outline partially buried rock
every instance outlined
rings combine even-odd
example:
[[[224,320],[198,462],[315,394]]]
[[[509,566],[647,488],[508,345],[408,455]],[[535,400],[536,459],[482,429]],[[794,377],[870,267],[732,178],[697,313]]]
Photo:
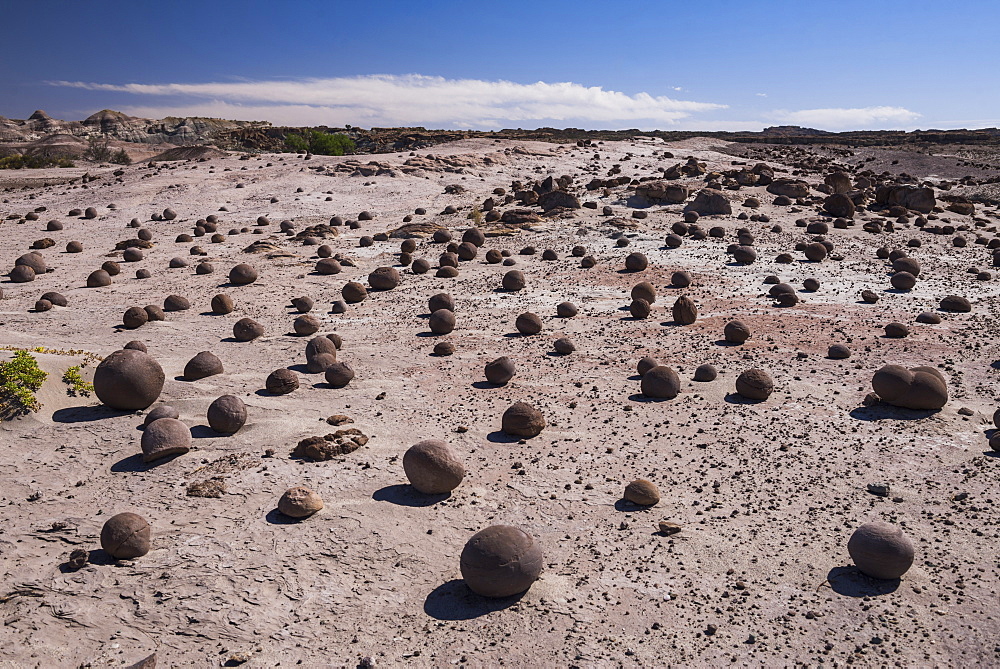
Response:
[[[485,367],[485,375],[488,382],[497,385],[504,385],[512,379],[516,372],[515,366],[512,360],[508,356],[503,356],[489,363]]]
[[[502,281],[502,286],[504,290],[511,291],[517,291],[522,290],[525,286],[525,278],[523,273],[518,270],[511,270],[504,274]]]
[[[250,284],[257,280],[258,276],[257,271],[252,267],[245,263],[240,263],[233,267],[229,274],[229,280],[234,285],[240,286]]]
[[[144,427],[146,427],[153,422],[162,418],[168,418],[179,419],[179,413],[176,408],[168,405],[159,405],[147,413],[144,418]]]
[[[944,311],[964,313],[971,312],[972,308],[970,301],[966,298],[955,295],[949,295],[942,299],[940,303],[940,309]]]
[[[739,395],[750,400],[761,401],[768,399],[773,390],[773,382],[769,374],[763,370],[758,368],[752,368],[741,373],[736,382],[736,390]]]
[[[305,296],[292,298],[291,302],[292,306],[300,313],[307,313],[312,310],[314,303],[312,298]]]
[[[636,319],[645,319],[649,317],[651,313],[651,307],[649,302],[641,298],[637,298],[632,301],[629,306],[629,311],[631,316]]]
[[[626,257],[625,262],[625,270],[632,272],[636,272],[644,270],[648,267],[648,260],[646,256],[639,252],[633,252]]]
[[[211,308],[213,313],[218,314],[226,314],[231,313],[234,309],[233,299],[225,294],[216,294],[211,300]]]
[[[858,569],[872,578],[888,580],[898,579],[907,572],[914,560],[914,546],[899,527],[883,522],[877,521],[864,524],[855,531],[848,542],[848,552]]]
[[[265,389],[269,392],[276,395],[282,395],[291,393],[299,387],[299,381],[297,376],[294,371],[285,368],[281,368],[273,371],[265,380]]]
[[[657,293],[655,288],[650,282],[644,281],[635,285],[631,290],[630,296],[634,300],[643,299],[651,305],[656,302]]]
[[[190,301],[183,297],[178,295],[169,295],[164,301],[164,311],[181,311],[190,309]]]
[[[456,308],[455,300],[449,293],[437,293],[428,299],[428,307],[429,313],[433,313],[441,309],[445,309],[454,312]]]
[[[741,344],[745,342],[751,337],[751,333],[749,327],[739,320],[734,320],[727,323],[724,328],[724,337],[727,342]]]
[[[524,402],[517,402],[507,409],[502,416],[502,431],[508,435],[529,438],[537,437],[546,425],[545,418],[539,410]]]
[[[153,404],[159,396],[165,380],[165,374],[157,361],[145,352],[129,349],[125,349],[113,352],[99,364],[95,371],[93,383],[96,395],[103,404],[115,409],[133,411],[146,408]]]
[[[134,306],[127,309],[123,315],[123,324],[126,329],[135,329],[147,323],[149,319],[146,311],[143,307]]]
[[[516,329],[523,335],[534,335],[541,332],[543,325],[540,318],[535,314],[531,312],[527,312],[518,316],[515,322]]]
[[[440,341],[435,344],[432,354],[436,356],[451,356],[455,351],[455,347],[453,343],[446,341]]]
[[[680,380],[678,374],[670,367],[663,365],[658,365],[647,371],[642,375],[641,384],[641,391],[644,396],[659,399],[672,399],[680,393]]]
[[[449,334],[454,330],[456,323],[456,317],[453,311],[446,308],[441,308],[434,311],[429,318],[428,324],[432,332],[439,335]]]
[[[369,283],[373,290],[382,291],[394,289],[399,285],[400,277],[398,271],[392,267],[379,267],[369,275]]]
[[[302,486],[298,486],[286,490],[278,502],[278,511],[291,518],[300,519],[311,516],[323,508],[324,504],[319,495],[310,489]]]
[[[209,351],[204,351],[197,354],[186,364],[183,375],[186,380],[198,380],[223,373],[224,369],[221,360],[213,353]]]
[[[465,474],[465,468],[454,449],[445,442],[437,439],[428,439],[411,446],[403,456],[403,469],[411,485],[420,492],[426,494],[443,494],[451,492],[461,483]]]
[[[644,375],[649,371],[659,365],[658,361],[654,358],[647,356],[639,360],[637,364],[637,372],[640,377]]]
[[[87,287],[93,288],[96,287],[104,287],[111,284],[111,277],[109,273],[102,268],[91,273],[87,278],[86,283]]]
[[[674,322],[680,325],[689,325],[696,322],[698,312],[695,303],[688,296],[681,296],[675,302],[672,308]]]
[[[218,433],[227,434],[233,434],[239,431],[247,421],[247,411],[245,403],[239,398],[233,395],[224,395],[212,402],[207,412],[207,417],[210,427]]]
[[[932,312],[922,312],[916,316],[915,321],[924,324],[939,324],[943,321],[939,314]]]
[[[717,370],[713,364],[705,363],[697,367],[693,376],[693,380],[699,382],[709,382],[713,381],[717,378],[718,374]]]
[[[573,303],[567,302],[562,302],[556,306],[556,315],[560,318],[571,318],[576,316],[578,312],[577,308]]]
[[[177,418],[164,417],[153,421],[148,424],[143,432],[140,443],[144,462],[151,462],[167,457],[186,453],[190,450],[191,440],[191,433],[189,428]]]
[[[316,318],[307,314],[297,316],[293,322],[293,329],[297,335],[306,336],[314,334],[320,329],[321,325],[320,321]]]
[[[887,403],[895,406],[917,410],[936,410],[941,408],[948,402],[948,393],[946,381],[941,373],[933,367],[922,366],[907,368],[897,365],[886,365],[877,371],[872,377],[872,387],[879,398]]]
[[[555,352],[561,355],[567,355],[575,351],[575,346],[570,339],[566,337],[563,337],[556,340],[553,345]]]
[[[893,322],[888,324],[884,328],[885,336],[889,338],[906,338],[909,334],[909,330],[907,326],[898,322]]]
[[[828,357],[831,359],[846,359],[850,357],[851,353],[850,349],[846,346],[842,344],[833,344],[828,349]]]
[[[660,495],[656,486],[648,480],[642,479],[636,479],[626,486],[624,493],[624,498],[628,501],[640,506],[652,506],[656,504],[660,501]]]
[[[134,513],[127,512],[118,514],[105,521],[101,531],[100,540],[102,549],[112,557],[119,560],[134,559],[146,555],[151,548],[151,529],[147,521],[142,517]]]
[[[250,318],[243,318],[236,322],[233,327],[233,335],[236,340],[242,342],[248,342],[256,339],[263,335],[264,330],[262,325]]]
[[[353,281],[348,283],[343,287],[341,292],[344,299],[347,303],[359,303],[366,299],[368,295],[367,290],[363,284]]]
[[[460,567],[463,579],[469,588],[478,595],[494,598],[510,597],[524,592],[537,580],[543,565],[543,553],[531,535],[516,527],[505,525],[495,525],[482,530],[471,537],[463,549],[460,560]]]

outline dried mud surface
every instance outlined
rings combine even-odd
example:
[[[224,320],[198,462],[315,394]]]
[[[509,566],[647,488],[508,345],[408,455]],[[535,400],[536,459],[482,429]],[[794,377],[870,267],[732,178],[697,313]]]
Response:
[[[716,141],[610,143],[585,148],[473,140],[435,147],[430,154],[476,156],[509,150],[509,160],[444,172],[362,177],[335,171],[342,158],[278,156],[130,166],[117,180],[108,168],[95,183],[12,189],[0,194],[3,217],[46,206],[38,221],[0,223],[0,257],[6,272],[37,238],[52,237],[57,245],[42,252],[53,271],[23,285],[0,281],[0,346],[64,350],[36,355],[49,377],[39,394],[42,410],[0,425],[0,667],[124,667],[156,652],[159,666],[580,666],[992,666],[1000,662],[1000,601],[997,508],[1000,461],[987,445],[993,412],[1000,404],[1000,282],[976,280],[967,268],[990,269],[990,250],[907,227],[876,236],[856,226],[827,235],[844,260],[807,263],[793,245],[810,237],[793,221],[815,215],[814,208],[775,207],[762,186],[730,192],[734,212],[767,214],[770,223],[704,216],[702,227],[723,226],[727,235],[665,248],[663,240],[682,207],[650,207],[622,249],[600,206],[628,219],[627,192],[583,192],[582,185],[619,163],[625,175],[645,178],[691,154],[713,169],[730,169],[733,157],[711,150]],[[498,187],[564,173],[575,177],[574,190],[600,204],[510,235],[491,238],[454,280],[402,271],[401,285],[336,314],[329,310],[344,284],[397,261],[400,239],[358,247],[359,237],[393,229],[418,206],[460,238],[469,211]],[[139,447],[141,415],[108,410],[91,397],[70,397],[60,377],[86,351],[104,357],[134,338],[143,341],[167,373],[159,403],[172,404],[193,433],[193,451],[165,462],[143,464]],[[546,562],[540,579],[520,598],[492,601],[473,596],[462,583],[457,556],[472,533],[495,523],[518,525],[542,543]],[[950,402],[934,414],[862,404],[874,370],[887,363],[936,366],[949,377]],[[845,546],[855,527],[874,518],[899,524],[916,545],[916,562],[898,583],[870,580],[854,568]],[[338,332],[355,379],[338,390],[304,369],[306,337],[292,335],[291,297],[311,295],[324,332]],[[427,498],[408,487],[400,461],[407,446],[427,438],[443,438],[460,452],[469,473],[449,498]],[[333,276],[314,274],[315,249],[277,231],[285,218],[298,229],[364,210],[376,217],[325,241],[356,264]],[[125,510],[143,515],[152,525],[153,551],[138,560],[116,563],[99,549],[103,520]],[[85,278],[136,232],[126,225],[135,216],[153,233],[154,246],[104,288],[85,289]],[[370,439],[355,452],[320,463],[290,457],[299,439],[355,427]],[[903,247],[913,237],[924,272],[913,292],[893,292],[878,246]],[[682,394],[666,402],[641,396],[634,363],[647,354],[678,370]],[[500,433],[500,414],[518,400],[543,410],[549,426],[537,437],[520,443]],[[206,424],[205,409],[222,394],[239,395],[249,407],[248,424],[233,436],[218,436]],[[282,491],[300,483],[318,491],[327,506],[305,522],[290,523],[275,508]],[[193,307],[131,331],[118,327],[128,306],[158,304],[170,293],[188,297]],[[444,290],[457,300],[457,328],[444,338],[430,335],[426,298]],[[766,402],[748,404],[735,394],[735,377],[751,366],[770,371],[776,390]],[[798,288],[811,276],[822,285],[793,308],[775,308],[762,279],[771,273]],[[487,248],[509,249],[528,282],[521,293],[498,292],[504,267],[483,260]],[[180,378],[186,361],[208,349],[220,357],[226,373],[192,382]],[[629,289],[642,279],[654,283],[659,294],[650,319],[629,317]],[[753,232],[760,258],[751,266],[732,265],[725,249],[744,225]],[[264,231],[175,243],[201,217],[218,214],[220,232],[243,227]],[[662,501],[646,510],[621,501],[624,486],[637,477],[656,483]],[[913,322],[950,293],[971,299],[971,314],[944,314],[939,326]],[[263,391],[265,376],[281,366],[298,371],[301,387],[288,396]],[[516,361],[517,375],[503,388],[486,384],[482,367],[503,354]],[[166,267],[196,244],[206,249],[215,274]],[[682,293],[696,300],[700,318],[689,327],[672,324],[669,305]],[[248,344],[232,340],[232,324],[245,316],[264,324],[265,336]],[[754,336],[740,347],[721,343],[723,325],[734,317],[748,324]],[[261,278],[248,286],[227,286],[226,274],[238,261],[253,264]],[[518,337],[513,320],[527,310],[542,316],[542,334]],[[64,293],[70,306],[34,314],[34,300],[50,289]],[[209,299],[221,291],[233,296],[237,310],[226,316],[210,315]],[[225,482],[218,497],[189,496],[189,486],[214,479]],[[648,270],[625,274],[624,257],[637,249],[650,257]],[[721,370],[713,383],[692,382],[693,369],[709,361]],[[71,549],[90,550],[90,564],[75,572],[64,566]],[[241,251],[261,239],[289,252],[271,257]],[[419,239],[414,257],[436,261],[444,246]],[[893,320],[910,325],[910,338],[886,339],[881,328]],[[670,288],[670,275],[683,268],[694,274],[692,288]],[[599,264],[583,270],[569,250],[584,245]],[[825,357],[830,344],[847,343],[854,355],[843,361]],[[554,307],[566,299],[580,307],[576,318],[557,319]],[[551,343],[566,335],[577,347],[569,356],[554,355]],[[441,338],[456,345],[452,357],[430,355]],[[101,214],[91,221],[65,214],[90,205]],[[682,525],[678,535],[658,534],[661,519]],[[148,220],[168,206],[179,212],[174,221]],[[870,483],[889,483],[888,498],[866,492]],[[859,301],[866,287],[882,296],[875,306]],[[388,153],[377,160],[401,165],[412,156]],[[61,252],[72,239],[84,242],[83,254]],[[754,211],[740,206],[752,194],[766,204]],[[325,422],[334,413],[354,420],[339,428]],[[50,217],[66,223],[60,232],[44,231]],[[78,170],[50,170],[53,179],[83,174]],[[449,183],[465,186],[464,195],[444,194]],[[792,265],[773,262],[783,252],[794,253]],[[944,212],[958,226],[973,219]]]

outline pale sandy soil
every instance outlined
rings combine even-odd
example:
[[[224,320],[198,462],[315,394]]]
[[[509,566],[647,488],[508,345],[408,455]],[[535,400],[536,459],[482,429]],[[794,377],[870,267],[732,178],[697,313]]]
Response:
[[[711,151],[712,142],[693,140],[677,147],[637,141],[582,149],[531,143],[503,164],[419,176],[335,177],[302,169],[347,159],[280,156],[125,168],[120,183],[107,171],[87,189],[66,185],[0,192],[3,217],[45,205],[40,221],[0,223],[0,264],[5,271],[39,237],[56,240],[43,254],[54,271],[25,284],[0,283],[0,345],[88,351],[104,357],[134,338],[143,341],[168,375],[162,396],[194,431],[194,451],[151,467],[138,456],[142,415],[108,411],[92,397],[70,397],[60,376],[82,355],[38,354],[47,377],[40,411],[0,426],[0,667],[123,667],[156,652],[159,667],[220,666],[356,666],[367,657],[377,666],[996,666],[1000,661],[998,530],[999,460],[987,448],[988,420],[1000,403],[1000,282],[977,282],[967,267],[990,268],[987,249],[910,229],[876,237],[855,228],[828,235],[845,260],[779,265],[773,259],[808,237],[793,221],[815,213],[764,205],[770,224],[710,216],[701,223],[726,227],[726,239],[691,240],[675,251],[662,244],[681,207],[653,207],[622,249],[599,208],[510,237],[491,238],[455,280],[402,272],[402,284],[335,315],[329,311],[343,284],[397,261],[398,238],[358,249],[359,237],[391,229],[417,207],[460,234],[469,208],[510,182],[570,174],[582,196],[630,216],[624,201],[583,192],[583,184],[619,162],[625,175],[641,177],[678,162],[649,155],[667,149],[727,170],[733,157]],[[533,588],[516,600],[487,601],[470,594],[460,579],[458,556],[471,534],[496,522],[518,525],[536,537],[545,550],[545,569]],[[951,402],[934,415],[862,404],[873,370],[886,363],[937,365],[950,379]],[[855,527],[874,518],[900,524],[917,547],[915,564],[900,582],[875,582],[854,570],[845,545]],[[469,473],[448,500],[424,499],[406,485],[400,456],[412,443],[430,437],[445,439],[461,453]],[[344,339],[340,355],[357,373],[349,387],[334,390],[303,366],[306,338],[290,335],[295,295],[315,297],[314,314]],[[333,277],[312,274],[315,250],[277,232],[285,218],[300,228],[366,210],[377,218],[328,242],[358,264]],[[124,510],[140,513],[153,527],[153,551],[138,560],[116,564],[98,548],[103,520]],[[334,431],[323,419],[345,413],[370,440],[364,449],[317,464],[288,457],[297,440]],[[154,234],[155,246],[105,288],[85,289],[86,276],[107,258],[135,216]],[[878,246],[902,247],[915,236],[926,277],[909,294],[891,293]],[[432,357],[425,300],[440,290],[452,293],[458,304],[453,357]],[[684,381],[681,396],[651,403],[641,396],[634,363],[646,354],[675,367]],[[541,408],[550,424],[539,437],[518,444],[498,433],[502,411],[519,399]],[[220,394],[238,394],[250,407],[247,427],[226,438],[206,427],[205,408]],[[274,508],[282,491],[296,483],[311,486],[327,507],[305,522],[287,524]],[[158,304],[170,293],[186,296],[193,307],[131,332],[118,327],[128,306]],[[793,309],[774,308],[762,280],[771,273],[794,285],[815,276],[822,287]],[[756,365],[771,372],[777,389],[767,402],[748,405],[732,394],[738,373]],[[213,212],[223,233],[271,218],[265,233],[175,244],[174,237]],[[497,293],[503,268],[483,260],[487,248],[510,249],[529,282],[520,294]],[[630,287],[644,279],[660,291],[652,318],[637,322],[625,311]],[[973,301],[972,314],[945,314],[941,325],[919,325],[913,318],[953,292]],[[663,500],[647,511],[621,503],[623,487],[638,476],[657,483]],[[731,265],[724,251],[744,224],[755,234],[760,260],[749,267]],[[207,349],[221,357],[226,373],[194,382],[179,379],[187,359]],[[515,359],[518,376],[501,389],[484,383],[483,365],[502,354]],[[300,389],[275,397],[262,390],[267,373],[283,366],[300,371]],[[166,267],[196,243],[207,249],[215,274]],[[421,153],[486,155],[515,144],[468,140]],[[671,323],[670,306],[680,293],[696,299],[700,320],[684,328]],[[723,324],[733,317],[749,323],[754,337],[743,346],[720,346]],[[222,475],[229,491],[219,499],[186,496],[188,483]],[[232,324],[247,315],[265,325],[265,336],[249,344],[232,341]],[[225,274],[237,262],[251,262],[261,278],[249,287],[227,287]],[[543,317],[542,335],[516,337],[513,319],[528,309]],[[298,255],[274,260],[240,250],[266,238]],[[64,293],[70,306],[34,314],[34,300],[50,289]],[[649,270],[622,274],[623,258],[634,249],[649,255]],[[93,551],[91,564],[76,572],[61,567],[74,547]],[[210,297],[230,293],[238,308],[228,316],[209,315]],[[691,381],[695,366],[716,363],[722,374],[711,384]],[[894,319],[911,325],[908,339],[885,339],[881,327]],[[597,268],[583,270],[569,250],[579,243],[597,257]],[[669,288],[670,274],[682,268],[695,274],[693,288]],[[552,355],[552,341],[569,335],[578,351],[566,357]],[[774,199],[757,186],[732,193],[735,214],[746,196]],[[846,361],[825,358],[832,343],[847,343],[855,354]],[[557,319],[554,306],[567,299],[580,307],[577,318]],[[424,240],[414,255],[435,262],[443,247]],[[69,218],[69,209],[98,206],[96,220]],[[173,222],[151,222],[149,216],[170,206],[180,214]],[[655,532],[664,518],[684,527],[671,538]],[[865,492],[875,481],[891,484],[889,499]],[[864,287],[883,296],[876,306],[857,301]],[[86,245],[80,255],[61,252],[73,238]],[[66,223],[62,232],[43,231],[51,217]],[[465,185],[465,195],[444,195],[446,184]],[[438,215],[449,203],[464,207],[458,215]],[[133,278],[139,266],[153,271],[151,280]],[[372,157],[398,165],[407,154]],[[81,168],[37,176],[80,176]],[[542,261],[546,247],[561,259]],[[529,243],[539,254],[517,255]]]

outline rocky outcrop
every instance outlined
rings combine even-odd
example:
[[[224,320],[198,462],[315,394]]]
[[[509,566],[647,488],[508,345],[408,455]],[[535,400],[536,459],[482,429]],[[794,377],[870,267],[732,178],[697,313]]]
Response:
[[[883,185],[876,188],[875,199],[875,204],[885,206],[892,206],[899,205],[911,210],[926,214],[932,211],[936,203],[933,189],[928,187],[919,187],[908,185]]]

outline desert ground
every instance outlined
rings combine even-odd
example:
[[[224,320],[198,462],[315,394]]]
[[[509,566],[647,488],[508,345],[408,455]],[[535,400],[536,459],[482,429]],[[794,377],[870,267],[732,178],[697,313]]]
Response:
[[[0,256],[5,274],[38,239],[54,240],[42,253],[50,270],[23,284],[0,280],[0,360],[29,348],[48,377],[38,393],[40,409],[0,422],[0,667],[123,667],[155,655],[156,667],[440,666],[997,666],[1000,662],[1000,521],[996,518],[1000,460],[988,445],[1000,396],[1000,288],[988,240],[997,239],[998,209],[979,203],[972,215],[937,209],[928,223],[956,230],[939,235],[867,205],[842,229],[818,212],[826,163],[809,170],[791,162],[802,155],[760,146],[742,157],[717,141],[695,139],[673,144],[641,139],[584,146],[474,139],[401,154],[333,157],[281,154],[0,173]],[[173,406],[193,434],[191,452],[146,464],[139,449],[144,412],[116,411],[68,387],[61,376],[75,364],[90,381],[98,362],[134,339],[143,342],[167,376],[157,403]],[[711,175],[766,162],[778,177],[805,179],[811,194],[780,206],[761,184],[723,190],[733,213],[702,216],[696,224],[725,234],[664,244],[686,204],[643,204],[630,184],[585,190],[592,178],[650,178],[691,157],[705,172],[671,181],[697,192]],[[517,526],[533,536],[545,554],[541,576],[523,596],[493,600],[474,595],[462,581],[458,558],[470,535],[497,523]],[[913,565],[898,581],[875,580],[858,571],[846,549],[853,530],[874,519],[900,526],[916,547]],[[885,364],[934,367],[946,376],[949,399],[940,411],[918,411],[870,401],[872,374]],[[420,275],[399,264],[400,237],[361,246],[362,237],[397,231],[407,214],[426,231],[446,227],[457,244],[470,226],[486,231],[485,243],[452,279],[435,276],[445,244],[417,236],[413,259],[429,259],[432,270]],[[424,496],[409,486],[400,461],[409,446],[430,437],[448,442],[465,462],[466,478],[449,496]],[[321,334],[337,332],[355,379],[338,389],[305,368],[308,337],[294,333],[291,298],[313,297]],[[152,528],[152,551],[136,560],[114,560],[100,548],[104,520],[123,511],[142,515]],[[565,174],[566,191],[598,206],[544,212],[497,196]],[[299,440],[351,428],[369,439],[355,451],[319,463],[291,455]],[[636,364],[647,355],[677,371],[681,394],[661,401],[642,395]],[[397,267],[400,285],[333,312],[347,281],[362,282],[378,267]],[[521,440],[501,432],[501,414],[519,400],[539,408],[548,424],[537,437]],[[248,423],[228,437],[207,426],[206,409],[218,396],[232,394],[247,404]],[[348,224],[364,211],[373,219],[314,231],[341,259],[341,274],[317,274],[317,248],[295,234],[340,216]],[[326,508],[295,523],[275,510],[280,495],[297,484],[317,491]],[[913,290],[894,290],[880,248],[904,250],[923,267]],[[192,306],[132,330],[122,326],[125,309],[161,304],[168,295],[185,296]],[[443,291],[455,297],[454,332],[437,336],[429,330],[427,298]],[[751,367],[769,372],[775,389],[765,401],[751,403],[736,393],[736,377]],[[796,246],[817,238],[795,222],[826,221],[833,251],[822,262],[810,262]],[[500,210],[529,209],[536,215],[514,226],[468,218],[490,196]],[[191,382],[182,375],[187,361],[204,350],[219,356],[225,372]],[[660,503],[642,508],[622,499],[626,484],[644,478],[659,487]],[[152,236],[141,261],[125,262],[115,244],[134,238],[133,218]],[[630,290],[644,280],[658,291],[649,318],[632,318]],[[265,391],[265,377],[280,367],[295,371],[301,387],[284,396]],[[517,374],[503,387],[487,383],[483,366],[502,355],[513,359]],[[758,259],[744,266],[726,253],[741,227],[749,230]],[[799,302],[780,308],[768,294],[768,275],[794,286]],[[109,259],[121,264],[109,287],[87,288],[87,276]],[[263,325],[264,335],[248,343],[233,339],[233,324],[247,316]],[[694,324],[675,324],[670,306],[683,294],[698,305]],[[253,265],[260,277],[250,285],[230,286],[227,274],[238,262]],[[725,342],[722,328],[737,318],[753,333],[741,346]],[[174,241],[210,215],[218,216],[218,234]],[[541,334],[519,335],[514,319],[526,311],[541,317]],[[64,294],[68,306],[36,311],[36,301],[48,290]],[[525,273],[523,291],[501,291],[502,275],[513,268]],[[233,297],[233,314],[213,315],[209,301],[220,292]],[[948,294],[969,299],[968,314],[939,310]],[[649,259],[646,270],[625,271],[625,257],[638,250]],[[693,381],[694,370],[705,362],[717,366],[715,381]],[[488,249],[509,251],[513,267],[485,261]],[[910,336],[889,339],[882,328],[893,321],[907,325]],[[958,178],[917,163],[912,177]],[[579,308],[576,317],[557,318],[555,306],[568,300]],[[685,269],[694,279],[686,288],[672,287],[672,274]],[[864,230],[875,219],[896,221],[892,231]],[[588,269],[571,252],[578,245],[597,261]],[[79,569],[66,562],[74,548],[89,552]],[[559,356],[552,342],[570,338],[576,351]],[[832,344],[847,345],[849,359],[827,357]],[[914,321],[921,311],[941,315],[938,325]],[[454,344],[452,355],[433,355],[441,340]],[[660,520],[681,526],[673,535],[658,531]],[[67,214],[94,206],[96,219]],[[199,261],[211,262],[214,273],[195,273]],[[198,496],[209,481],[218,497]],[[170,207],[176,219],[151,220]]]

